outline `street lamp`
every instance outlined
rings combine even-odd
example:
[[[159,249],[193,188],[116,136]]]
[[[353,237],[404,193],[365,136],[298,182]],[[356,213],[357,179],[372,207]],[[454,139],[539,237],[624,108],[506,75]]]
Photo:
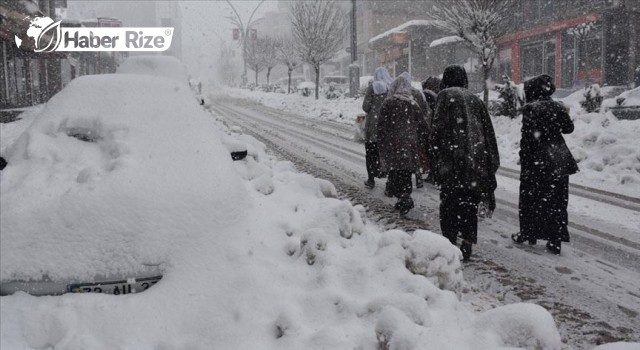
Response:
[[[229,5],[232,9],[236,17],[226,17],[239,29],[240,39],[239,37],[242,50],[243,63],[243,67],[242,84],[246,86],[247,80],[246,50],[246,40],[250,37],[250,33],[251,27],[257,23],[260,19],[253,21],[253,17],[258,9],[262,4],[266,0],[261,0],[256,6],[253,10],[245,27],[245,25],[237,10],[229,0],[225,0]]]
[[[351,23],[351,41],[350,45],[351,63],[349,66],[350,92],[351,97],[357,97],[359,89],[359,83],[360,69],[357,63],[357,28],[356,13],[357,11],[356,0],[352,0]]]

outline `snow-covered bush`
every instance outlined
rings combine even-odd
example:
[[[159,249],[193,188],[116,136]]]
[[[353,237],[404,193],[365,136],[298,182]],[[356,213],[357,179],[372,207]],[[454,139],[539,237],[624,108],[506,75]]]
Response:
[[[593,84],[585,88],[585,90],[583,94],[584,98],[580,103],[584,110],[589,113],[595,112],[599,110],[603,102],[603,98],[599,84]]]
[[[512,81],[508,76],[504,75],[503,78],[503,84],[496,84],[494,88],[499,94],[500,102],[496,107],[495,114],[509,116],[510,118],[514,118],[521,113],[521,110],[525,102],[524,90],[523,89],[522,84],[519,85]]]

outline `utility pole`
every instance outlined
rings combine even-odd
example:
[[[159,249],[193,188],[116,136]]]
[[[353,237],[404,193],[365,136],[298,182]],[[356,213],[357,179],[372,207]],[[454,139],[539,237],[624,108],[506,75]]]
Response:
[[[351,43],[350,47],[351,59],[351,63],[349,67],[350,87],[350,96],[354,98],[358,96],[359,87],[360,67],[358,66],[357,47],[357,32],[356,9],[356,0],[352,0],[351,23]]]
[[[256,6],[253,10],[247,22],[246,27],[245,25],[236,9],[230,1],[231,0],[225,0],[232,9],[236,17],[226,17],[240,30],[240,42],[242,51],[243,63],[242,85],[247,85],[247,73],[246,56],[247,42],[250,38],[250,33],[251,27],[257,23],[260,19],[253,21],[253,17],[258,9],[262,4],[266,0],[261,0]]]

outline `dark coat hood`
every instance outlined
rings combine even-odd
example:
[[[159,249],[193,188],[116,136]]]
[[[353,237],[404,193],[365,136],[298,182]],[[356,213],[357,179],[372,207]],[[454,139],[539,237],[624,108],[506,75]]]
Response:
[[[540,100],[549,100],[552,94],[555,92],[556,88],[553,83],[553,79],[548,75],[544,74],[530,79],[524,82],[524,89],[526,98],[526,102],[529,103]]]
[[[455,87],[468,88],[468,81],[467,74],[463,67],[457,65],[453,65],[447,67],[444,72],[442,80],[440,86],[440,91],[448,88]]]

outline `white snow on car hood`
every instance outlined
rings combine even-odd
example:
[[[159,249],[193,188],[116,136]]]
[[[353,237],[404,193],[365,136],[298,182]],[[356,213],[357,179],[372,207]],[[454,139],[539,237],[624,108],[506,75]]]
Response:
[[[219,234],[226,227],[242,217],[243,193],[233,172],[230,157],[208,115],[194,101],[187,86],[168,79],[129,75],[103,75],[78,78],[49,102],[32,124],[6,153],[10,165],[2,172],[0,279],[39,279],[47,276],[53,279],[90,278],[97,274],[132,272],[143,264],[170,263],[171,250],[199,234]],[[225,198],[240,198],[224,205]]]

